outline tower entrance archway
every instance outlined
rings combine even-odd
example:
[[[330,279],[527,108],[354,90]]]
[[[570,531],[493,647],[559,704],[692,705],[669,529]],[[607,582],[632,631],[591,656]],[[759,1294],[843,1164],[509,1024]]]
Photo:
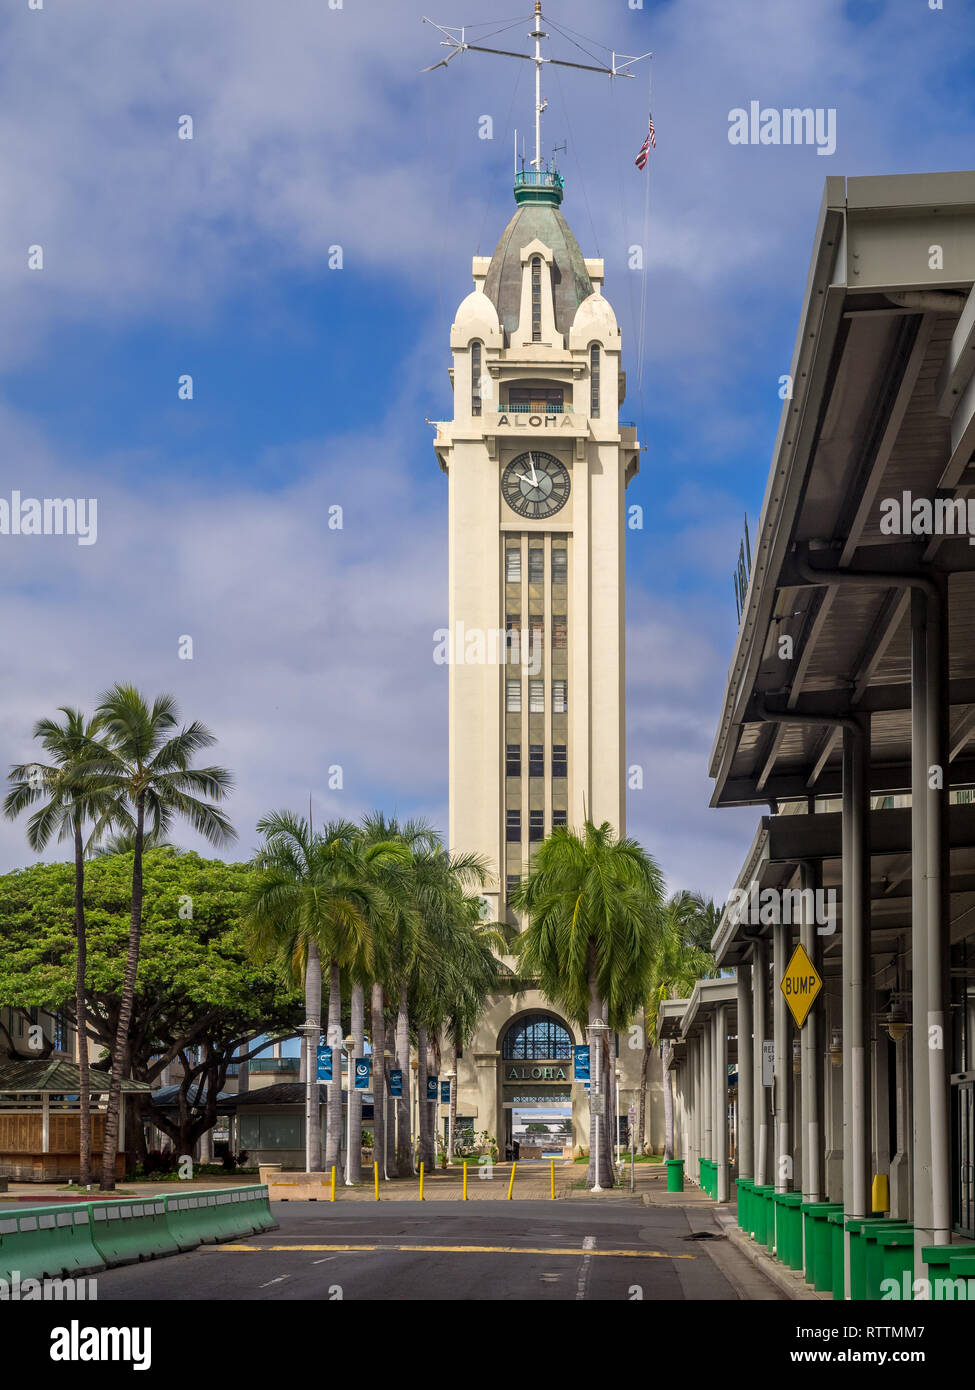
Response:
[[[573,1141],[572,1092],[573,1058],[573,1035],[565,1021],[552,1011],[536,1009],[514,1017],[498,1039],[501,1100],[503,1122],[500,1151],[502,1158],[516,1157],[524,1160],[571,1156]]]

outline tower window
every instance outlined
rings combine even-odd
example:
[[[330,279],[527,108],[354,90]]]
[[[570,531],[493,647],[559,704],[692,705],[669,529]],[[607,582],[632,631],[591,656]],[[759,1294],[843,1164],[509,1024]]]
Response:
[[[552,777],[567,777],[567,745],[553,745],[552,754]]]
[[[552,644],[554,649],[567,649],[567,616],[554,615],[552,619]]]
[[[530,583],[544,583],[544,550],[540,547],[530,547],[528,555],[528,577]]]
[[[532,342],[541,342],[541,259],[538,255],[531,260],[531,302],[532,324]]]
[[[567,811],[564,809],[553,808],[553,817],[552,819],[553,829],[557,827],[565,827],[567,824]]]
[[[540,777],[544,775],[544,749],[542,745],[530,745],[529,752],[529,777]]]
[[[598,418],[600,413],[600,349],[598,344],[593,344],[590,349],[590,369],[591,403],[590,414],[592,418]]]
[[[544,811],[540,810],[533,810],[529,812],[529,841],[537,842],[544,839]]]
[[[521,552],[520,547],[508,546],[505,553],[505,565],[506,583],[521,583]]]
[[[519,809],[508,809],[506,812],[506,840],[509,842],[520,842],[521,838],[521,813]]]
[[[531,679],[529,682],[529,713],[544,713],[544,681],[541,679]]]
[[[511,1026],[502,1043],[502,1059],[507,1060],[570,1060],[572,1056],[573,1038],[563,1023],[548,1015],[540,1014],[528,1014]]]
[[[521,881],[521,876],[517,874],[510,874],[506,876],[506,891],[509,896],[513,889],[517,887]]]
[[[521,713],[521,680],[516,678],[506,680],[506,711],[509,713]]]
[[[481,344],[478,340],[471,343],[471,412],[473,416],[480,416],[482,407],[480,390],[482,366]]]
[[[567,713],[567,684],[566,680],[559,679],[552,682],[552,707],[553,713]]]
[[[552,546],[552,584],[567,584],[567,549],[563,546]]]
[[[521,774],[521,744],[506,744],[506,776],[520,778]]]

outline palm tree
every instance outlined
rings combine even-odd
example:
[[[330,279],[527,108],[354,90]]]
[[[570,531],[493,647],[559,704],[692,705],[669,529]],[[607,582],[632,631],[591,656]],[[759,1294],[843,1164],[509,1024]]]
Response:
[[[193,756],[216,741],[214,735],[199,721],[178,729],[178,711],[172,695],[160,695],[150,705],[133,685],[117,684],[103,695],[96,713],[101,740],[90,740],[81,770],[99,791],[110,796],[113,809],[96,827],[96,836],[117,823],[134,834],[131,909],[127,955],[112,1057],[111,1080],[105,1119],[101,1189],[113,1190],[121,1099],[121,1082],[129,1067],[128,1047],[139,959],[143,900],[143,852],[147,833],[158,839],[167,833],[177,815],[184,818],[213,845],[223,845],[236,837],[230,822],[212,802],[223,800],[233,784],[229,773],[222,767],[191,768]]]
[[[511,907],[529,917],[529,925],[514,944],[523,972],[536,977],[544,994],[561,1006],[578,1026],[589,1028],[592,1041],[591,1086],[605,1107],[611,1094],[607,1049],[600,1046],[601,1024],[615,1030],[625,1027],[644,1001],[655,947],[663,926],[663,878],[655,861],[634,839],[617,837],[608,821],[598,826],[587,820],[580,833],[561,826],[539,846],[531,873],[510,894]],[[598,1104],[590,1104],[589,1188],[599,1188],[613,1184],[612,1152]]]
[[[65,720],[41,719],[34,726],[33,737],[40,740],[52,762],[12,765],[9,775],[12,786],[3,804],[4,815],[10,820],[38,801],[45,803],[29,818],[27,833],[28,844],[41,853],[55,833],[59,841],[73,839],[75,866],[74,907],[76,943],[75,1010],[79,1068],[79,1183],[87,1188],[91,1180],[91,1128],[86,983],[87,947],[84,899],[85,849],[82,831],[86,820],[102,824],[109,823],[116,803],[110,793],[98,790],[91,779],[80,772],[99,733],[99,719],[89,720],[79,711],[65,705],[59,709]]]
[[[640,1111],[638,1134],[642,1142],[645,1131],[647,1075],[650,1048],[660,1045],[659,1028],[659,1006],[665,998],[687,998],[698,979],[713,977],[719,973],[709,946],[721,912],[712,901],[704,899],[701,895],[682,890],[670,898],[666,906],[663,928],[655,949],[648,990],[646,1010],[647,1035],[642,1063]],[[672,1045],[669,1040],[663,1043],[664,1079],[665,1158],[673,1158],[674,1134],[673,1086],[669,1063]]]
[[[276,958],[284,974],[304,983],[307,1025],[312,1038],[321,1034],[322,959],[329,962],[329,1000],[328,1037],[337,1063],[341,1033],[341,968],[371,963],[372,940],[367,914],[371,892],[360,880],[355,851],[356,827],[349,821],[334,821],[315,833],[306,818],[284,811],[263,816],[257,827],[266,842],[255,858],[256,873],[245,897],[244,922],[251,947],[260,959]],[[313,1064],[309,1061],[306,1076],[306,1170],[322,1171],[321,1129],[319,1091]],[[337,1161],[341,1130],[341,1066],[333,1064],[333,1079],[328,1095],[326,1168]]]
[[[136,836],[134,830],[128,829],[112,834],[101,843],[88,847],[88,857],[94,859],[134,853]],[[150,828],[143,836],[143,853],[156,849],[165,849],[175,854],[182,854],[184,850],[176,846],[163,835],[156,835]]]

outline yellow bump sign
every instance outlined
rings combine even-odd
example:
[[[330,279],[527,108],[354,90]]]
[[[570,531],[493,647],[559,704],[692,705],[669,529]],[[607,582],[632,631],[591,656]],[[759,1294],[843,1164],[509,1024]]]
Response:
[[[797,1025],[801,1029],[812,1005],[822,986],[822,980],[801,943],[796,948],[785,972],[780,986]]]

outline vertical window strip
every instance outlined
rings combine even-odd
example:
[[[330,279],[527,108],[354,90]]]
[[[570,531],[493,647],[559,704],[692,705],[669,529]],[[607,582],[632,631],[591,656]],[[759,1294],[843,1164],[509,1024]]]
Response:
[[[531,263],[531,302],[532,324],[532,342],[541,342],[541,260],[540,256],[534,256]]]
[[[474,340],[471,345],[471,412],[473,416],[480,416],[482,411],[482,404],[480,390],[482,367],[481,342]]]
[[[600,413],[600,349],[598,344],[592,344],[590,350],[591,418],[598,418]]]

